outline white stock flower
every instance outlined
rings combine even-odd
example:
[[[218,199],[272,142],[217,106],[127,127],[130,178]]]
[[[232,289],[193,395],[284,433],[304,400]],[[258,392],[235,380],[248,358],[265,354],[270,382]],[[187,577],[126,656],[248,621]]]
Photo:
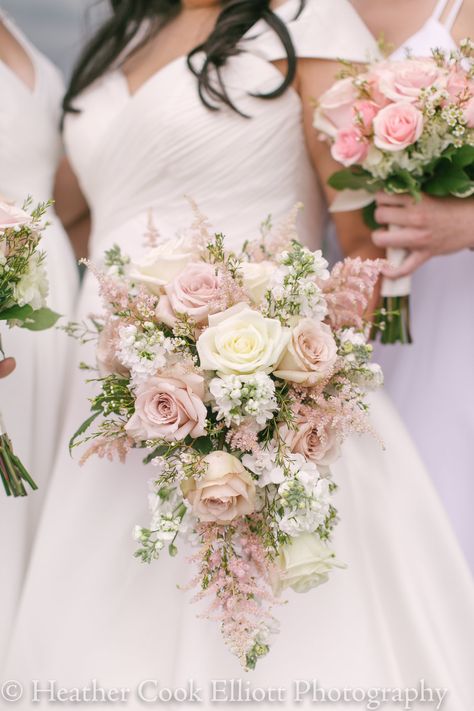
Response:
[[[225,375],[220,378],[215,378],[210,381],[209,389],[215,400],[214,411],[218,413],[217,420],[224,419],[227,427],[233,424],[240,425],[245,419],[252,418],[261,430],[265,424],[273,415],[278,406],[275,396],[275,386],[273,381],[266,373],[258,373],[248,376]]]
[[[158,370],[166,365],[166,357],[172,348],[171,340],[166,338],[162,332],[157,329],[150,323],[149,328],[144,331],[139,331],[137,327],[133,325],[120,326],[119,331],[119,340],[117,350],[117,357],[121,364],[130,371],[132,380],[137,384],[156,374]]]
[[[49,290],[48,277],[41,253],[34,253],[29,260],[27,270],[15,286],[13,292],[13,300],[20,306],[29,305],[33,310],[37,310],[45,306],[46,300]]]
[[[278,452],[276,443],[272,442],[255,454],[245,454],[242,459],[243,465],[250,471],[258,476],[258,487],[264,487],[271,484],[278,485],[285,481],[285,473],[284,468],[276,463],[277,455]]]

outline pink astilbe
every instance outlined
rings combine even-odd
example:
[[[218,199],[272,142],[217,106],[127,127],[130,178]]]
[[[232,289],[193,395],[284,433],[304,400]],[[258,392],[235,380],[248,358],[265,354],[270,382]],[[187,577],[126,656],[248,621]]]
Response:
[[[230,448],[235,451],[236,450],[244,452],[249,452],[256,454],[262,450],[261,446],[258,440],[258,436],[254,429],[247,425],[242,425],[234,429],[229,430],[226,436],[226,441]]]
[[[114,275],[110,275],[104,272],[88,260],[81,260],[94,275],[99,283],[99,293],[102,299],[106,311],[106,315],[120,313],[124,322],[136,319],[138,321],[145,321],[154,319],[159,297],[149,292],[142,286],[131,290],[130,285],[127,281]],[[128,316],[124,315],[128,312]]]
[[[198,524],[197,531],[201,542],[199,551],[190,559],[199,565],[199,572],[188,587],[202,587],[194,597],[195,602],[205,599],[211,600],[208,609],[203,617],[220,621],[224,641],[246,669],[253,667],[258,656],[263,656],[268,650],[268,646],[258,637],[263,625],[269,628],[274,626],[275,621],[271,613],[272,606],[282,603],[271,591],[270,578],[273,565],[268,558],[260,537],[252,531],[250,524],[244,520],[239,520],[231,527],[224,527],[217,524]],[[252,526],[258,525],[258,517],[253,516]]]
[[[190,232],[196,251],[204,253],[209,243],[213,241],[212,229],[208,219],[201,211],[198,205],[194,199],[186,195],[194,216],[194,220],[190,228]]]
[[[281,253],[289,249],[293,240],[298,240],[298,235],[296,227],[297,216],[302,207],[302,203],[297,203],[290,212],[275,228],[263,233],[260,238],[251,240],[246,246],[245,252],[253,262],[260,262],[266,260],[276,260]]]
[[[111,461],[117,460],[124,463],[129,452],[133,445],[133,441],[127,436],[120,436],[114,439],[109,439],[102,437],[95,440],[87,449],[82,456],[79,462],[80,466],[84,465],[92,456],[97,456],[100,458],[105,458]]]
[[[160,234],[154,222],[152,209],[151,208],[148,212],[147,228],[144,235],[144,247],[151,249],[157,247],[160,240]]]
[[[351,434],[356,433],[360,434],[367,433],[377,436],[371,424],[368,412],[360,407],[360,398],[355,396],[354,387],[352,383],[342,375],[337,375],[333,382],[338,385],[333,394],[329,395],[323,393],[317,388],[311,388],[301,389],[300,396],[305,398],[306,405],[301,405],[299,411],[304,413],[308,421],[314,424],[318,432],[322,435],[329,425],[332,430],[336,430],[341,442]]]
[[[99,285],[99,294],[103,302],[105,308],[108,313],[116,311],[123,311],[127,309],[129,305],[129,294],[128,285],[122,280],[115,276],[109,275],[102,271],[98,267],[88,260],[82,259],[81,263],[85,265],[93,273],[97,280]]]
[[[360,329],[364,327],[364,320],[371,297],[385,261],[380,259],[374,260],[366,260],[347,258],[345,260],[336,264],[332,270],[329,279],[321,281],[320,285],[324,293],[327,302],[329,322],[334,329],[338,329],[342,327],[354,327]]]

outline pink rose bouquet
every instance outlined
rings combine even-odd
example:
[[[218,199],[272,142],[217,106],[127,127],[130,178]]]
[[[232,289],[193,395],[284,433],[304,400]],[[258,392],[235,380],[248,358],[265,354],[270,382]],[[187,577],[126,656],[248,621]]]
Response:
[[[330,141],[332,157],[345,168],[334,174],[329,181],[332,187],[343,192],[332,205],[333,212],[364,207],[364,214],[368,225],[375,229],[373,193],[382,190],[393,193],[410,193],[416,200],[423,193],[441,197],[451,195],[461,198],[471,197],[474,192],[474,43],[465,39],[458,53],[445,54],[437,49],[431,58],[408,57],[402,61],[380,61],[363,70],[347,65],[341,78],[321,98],[315,113],[314,124],[323,139]],[[373,336],[380,334],[383,343],[410,342],[409,309],[410,279],[384,280],[382,286],[383,304],[375,319]],[[389,262],[397,266],[407,257],[405,250],[389,248],[387,255]]]
[[[22,209],[10,203],[0,201],[0,322],[4,322],[10,327],[16,326],[35,331],[51,328],[60,316],[46,307],[46,298],[48,291],[48,282],[44,263],[44,254],[38,248],[44,226],[41,222],[49,204],[41,204],[31,210],[31,200],[27,200]],[[0,416],[0,476],[7,496],[19,497],[27,495],[26,483],[32,489],[38,488],[13,450],[11,442],[5,430]],[[2,343],[0,338],[0,351],[3,355]]]
[[[154,467],[151,489],[151,524],[136,527],[137,557],[146,562],[154,561],[165,547],[175,556],[179,541],[188,542],[198,569],[194,583],[200,589],[196,597],[210,599],[210,614],[219,620],[225,641],[247,669],[269,650],[269,636],[273,626],[271,611],[285,586],[301,592],[327,580],[331,569],[340,565],[328,544],[337,517],[330,466],[340,455],[341,446],[348,433],[367,430],[365,391],[381,384],[381,371],[370,359],[365,312],[382,264],[349,259],[335,267],[330,275],[321,252],[311,252],[295,240],[294,217],[275,230],[267,229],[239,253],[228,252],[224,236],[211,234],[204,218],[197,213],[197,221],[185,239],[154,244],[140,261],[132,261],[115,246],[106,253],[103,269],[96,271],[105,308],[102,316],[94,315],[90,325],[70,324],[69,331],[84,341],[96,337],[97,394],[93,400],[91,416],[74,435],[70,446],[90,442],[83,459],[93,454],[124,459],[132,447],[149,450],[144,461]]]

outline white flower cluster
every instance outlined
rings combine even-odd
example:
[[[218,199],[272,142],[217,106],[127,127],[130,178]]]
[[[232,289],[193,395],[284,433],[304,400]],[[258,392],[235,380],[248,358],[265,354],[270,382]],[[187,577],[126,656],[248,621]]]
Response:
[[[327,315],[327,305],[322,291],[317,282],[329,278],[328,263],[323,257],[320,249],[314,252],[296,243],[292,250],[283,252],[280,256],[280,265],[275,271],[270,282],[269,291],[274,314],[270,311],[269,315],[278,317],[284,321],[291,321],[292,317],[311,318],[322,320]]]
[[[242,459],[243,466],[258,477],[257,483],[259,487],[264,487],[273,484],[277,485],[281,483],[285,480],[285,472],[284,467],[278,464],[278,449],[276,443],[272,441],[261,450],[253,454],[245,454]]]
[[[168,355],[174,348],[173,339],[166,337],[152,322],[144,324],[144,331],[133,325],[122,326],[119,330],[119,343],[117,351],[117,355],[121,363],[130,370],[132,383],[137,384],[154,375],[158,370],[166,365]]]
[[[42,254],[36,251],[29,260],[27,269],[18,282],[14,287],[13,296],[14,301],[20,306],[29,305],[33,310],[37,310],[45,306],[49,288],[48,278]]]
[[[174,541],[178,536],[187,534],[189,530],[189,524],[187,518],[187,506],[176,486],[167,488],[163,487],[157,488],[155,480],[150,481],[149,507],[152,515],[149,529],[136,525],[133,534],[136,541],[142,543],[151,553],[153,557],[158,557],[160,551],[167,545]]]
[[[224,420],[227,427],[234,425],[240,426],[248,417],[254,419],[261,429],[265,426],[266,422],[271,419],[278,406],[275,394],[275,386],[273,381],[266,373],[257,373],[247,376],[225,375],[211,379],[209,389],[215,401],[213,408],[218,420]]]
[[[279,485],[278,492],[284,513],[279,523],[279,528],[284,532],[293,537],[306,533],[312,533],[325,523],[330,511],[331,497],[330,484],[327,478],[321,478],[318,469],[314,463],[306,460],[302,455],[292,454],[289,463],[290,474],[286,476],[285,481]]]
[[[366,342],[366,337],[364,333],[353,328],[347,328],[342,330],[338,333],[339,345],[339,353],[344,359],[347,366],[347,373],[354,384],[366,390],[375,390],[382,386],[384,381],[383,371],[380,365],[375,363],[370,363],[373,347]]]
[[[273,442],[259,453],[243,455],[242,462],[246,468],[258,476],[258,487],[273,485],[277,486],[277,493],[283,513],[277,524],[282,531],[293,537],[300,535],[306,532],[314,532],[320,526],[324,524],[330,511],[331,498],[330,483],[327,478],[322,477],[316,465],[298,453],[284,453],[284,464],[277,464],[278,458],[277,445]]]

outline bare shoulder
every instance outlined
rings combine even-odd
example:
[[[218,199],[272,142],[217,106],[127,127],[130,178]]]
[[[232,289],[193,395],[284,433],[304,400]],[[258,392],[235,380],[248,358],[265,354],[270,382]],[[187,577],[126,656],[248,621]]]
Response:
[[[453,33],[456,40],[458,42],[467,37],[474,40],[474,2],[471,0],[464,0],[457,19],[453,29]]]

